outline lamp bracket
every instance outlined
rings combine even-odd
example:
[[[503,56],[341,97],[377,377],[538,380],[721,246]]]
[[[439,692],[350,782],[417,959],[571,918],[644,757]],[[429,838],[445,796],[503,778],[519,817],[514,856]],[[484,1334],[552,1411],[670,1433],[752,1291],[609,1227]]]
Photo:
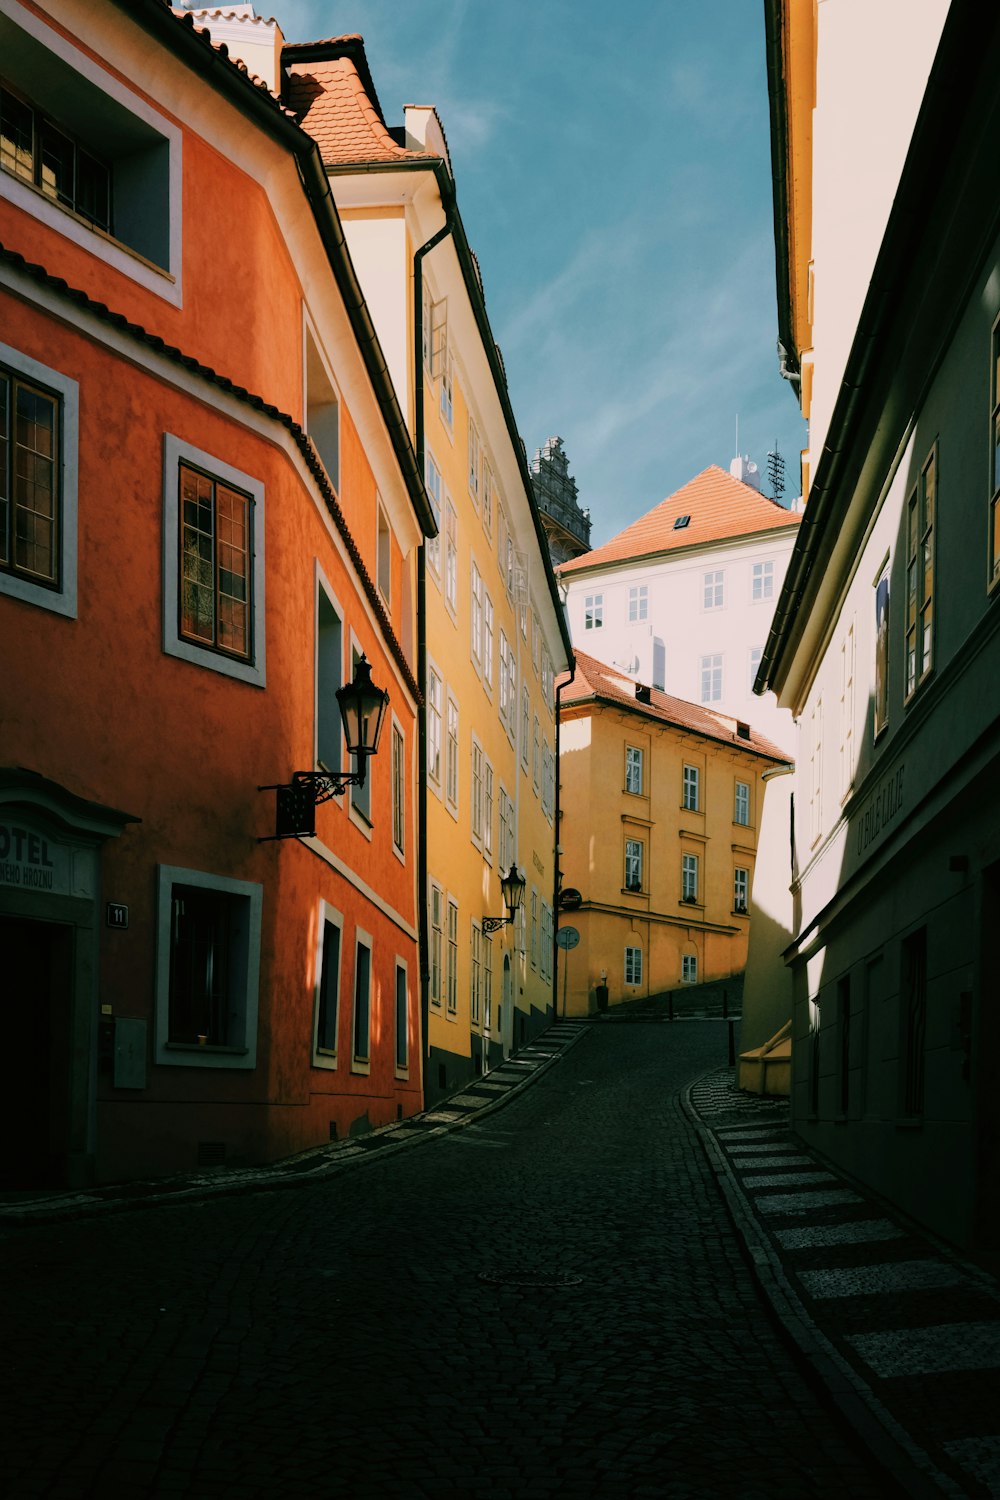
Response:
[[[295,772],[288,783],[259,786],[258,790],[274,790],[276,794],[276,832],[267,840],[294,837],[310,837],[315,835],[315,806],[343,794],[348,786],[363,785],[366,778],[367,757],[363,757],[358,771],[342,772],[317,771]]]
[[[500,930],[513,920],[509,917],[505,918],[483,917],[481,924],[481,929],[484,934],[491,934]]]

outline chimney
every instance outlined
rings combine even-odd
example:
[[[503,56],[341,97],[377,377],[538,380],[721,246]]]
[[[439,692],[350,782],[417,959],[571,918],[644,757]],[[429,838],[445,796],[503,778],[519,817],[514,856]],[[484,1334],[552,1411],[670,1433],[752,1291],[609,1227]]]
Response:
[[[235,3],[219,9],[182,4],[171,7],[175,15],[191,15],[197,28],[208,30],[214,45],[225,44],[230,58],[244,64],[250,74],[261,80],[274,95],[279,95],[281,85],[281,55],[284,39],[276,20],[257,17],[253,3]]]

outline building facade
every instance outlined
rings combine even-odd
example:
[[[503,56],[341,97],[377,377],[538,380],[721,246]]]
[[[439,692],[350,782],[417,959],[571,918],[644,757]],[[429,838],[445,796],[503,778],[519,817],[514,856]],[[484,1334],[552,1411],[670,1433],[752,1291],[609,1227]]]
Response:
[[[285,46],[286,102],[319,144],[330,184],[423,471],[440,534],[423,549],[417,586],[418,652],[425,702],[420,780],[423,790],[425,948],[423,958],[427,1098],[449,1092],[508,1054],[551,1018],[554,947],[556,748],[554,674],[568,662],[569,642],[523,449],[512,412],[500,355],[490,329],[477,263],[464,234],[444,131],[432,107],[407,106],[401,127],[389,129],[381,112],[359,37]],[[526,880],[524,905],[516,921],[489,932],[490,919],[506,916],[499,881],[515,865]]]
[[[793,750],[791,716],[772,699],[754,698],[752,687],[801,517],[716,466],[711,466],[603,545],[563,563],[557,571],[567,594],[567,609],[574,645],[625,674],[684,700],[750,722],[778,744]]]
[[[435,529],[417,464],[343,241],[314,144],[278,104],[280,33],[272,22],[253,27],[262,81],[217,50],[207,32],[153,0],[28,6],[9,0],[0,19],[0,331],[0,392],[5,425],[0,581],[3,723],[0,780],[0,934],[15,997],[17,1062],[5,1094],[5,1126],[20,1152],[4,1166],[23,1185],[104,1181],[212,1164],[271,1159],[411,1113],[421,1106],[416,781],[418,718],[413,579],[421,537]],[[366,780],[322,801],[310,836],[275,839],[275,790],[296,775],[347,770],[335,696],[363,654],[390,703]]]
[[[590,550],[590,513],[578,504],[578,490],[574,479],[570,474],[561,436],[548,439],[535,453],[530,465],[534,496],[548,544],[549,556],[554,566]]]
[[[793,1119],[800,1135],[917,1219],[964,1246],[1000,1246],[1000,1120],[993,1078],[998,1037],[994,945],[1000,885],[1000,664],[997,371],[1000,354],[1000,232],[994,158],[1000,23],[969,6],[925,3],[908,13],[906,66],[900,67],[897,6],[801,7],[767,4],[779,289],[786,367],[800,378],[803,409],[810,417],[810,525],[796,543],[758,677],[801,722],[791,878],[795,920],[786,955],[794,986]],[[845,261],[839,253],[849,215],[838,205],[839,229],[825,218],[836,186],[855,183],[859,194],[857,243]],[[860,60],[879,82],[881,132],[856,117]]]
[[[559,926],[575,928],[580,940],[563,954],[558,1013],[585,1016],[602,1003],[615,1004],[741,973],[746,962],[750,899],[766,771],[787,764],[780,750],[741,722],[650,688],[578,651],[573,676],[560,684],[561,860],[564,892],[574,892]]]

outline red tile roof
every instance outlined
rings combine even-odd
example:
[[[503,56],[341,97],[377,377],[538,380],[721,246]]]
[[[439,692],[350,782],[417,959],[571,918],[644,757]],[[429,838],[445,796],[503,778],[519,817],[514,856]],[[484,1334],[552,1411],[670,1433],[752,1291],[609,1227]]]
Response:
[[[696,547],[703,544],[798,525],[801,517],[766,497],[713,464],[600,547],[565,562],[556,572],[566,574],[606,564]],[[675,519],[689,515],[689,524],[675,530]]]
[[[285,47],[283,54],[287,77],[285,99],[301,125],[317,142],[325,165],[416,160],[438,161],[436,153],[415,151],[397,144],[384,122],[376,101],[372,100],[355,60],[359,39],[352,35],[322,44],[300,44],[306,55],[301,61],[296,61],[296,46]],[[343,55],[317,58],[308,56],[309,46],[333,50],[339,41],[347,49]]]
[[[647,717],[772,760],[790,764],[792,757],[747,725],[747,735],[738,734],[738,719],[717,712],[705,706],[688,702],[651,688],[642,688],[644,695],[648,690],[648,701],[637,697],[638,684],[615,669],[577,650],[575,654],[576,670],[574,680],[561,688],[560,703],[564,708],[596,698],[629,709]],[[557,685],[568,683],[564,673],[557,681]]]

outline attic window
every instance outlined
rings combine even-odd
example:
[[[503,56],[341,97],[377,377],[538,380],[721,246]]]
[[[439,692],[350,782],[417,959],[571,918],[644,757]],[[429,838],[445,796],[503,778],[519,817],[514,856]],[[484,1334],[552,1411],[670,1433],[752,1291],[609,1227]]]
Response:
[[[750,731],[750,727],[747,723],[737,720],[737,737],[747,740],[751,738]]]
[[[689,524],[691,518],[689,514],[676,517],[673,524],[673,529],[677,530],[686,528]]]
[[[646,704],[650,704],[651,700],[651,690],[649,686],[638,682],[635,687],[635,694],[637,701]]]

